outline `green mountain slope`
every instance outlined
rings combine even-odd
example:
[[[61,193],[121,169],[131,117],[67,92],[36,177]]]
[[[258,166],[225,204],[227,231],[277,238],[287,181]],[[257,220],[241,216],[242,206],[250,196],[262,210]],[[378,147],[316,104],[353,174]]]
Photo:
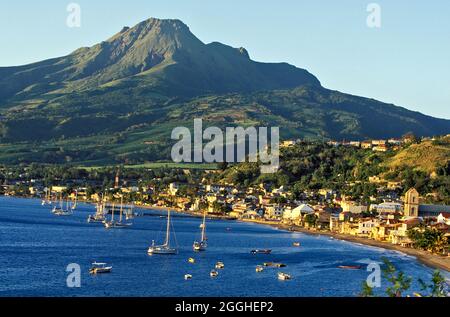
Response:
[[[280,126],[283,138],[305,137],[323,139],[353,139],[397,137],[407,132],[423,135],[446,134],[450,132],[450,121],[431,117],[370,99],[348,95],[323,88],[317,78],[304,70],[285,63],[260,63],[251,60],[247,51],[242,48],[234,48],[218,43],[205,44],[195,37],[181,21],[149,19],[131,28],[125,28],[111,38],[92,47],[79,49],[69,55],[24,66],[0,68],[0,162],[12,163],[23,162],[88,162],[102,164],[106,162],[143,162],[167,157],[170,150],[170,132],[173,127],[191,125],[194,118],[202,117],[206,124],[219,126],[244,125]]]

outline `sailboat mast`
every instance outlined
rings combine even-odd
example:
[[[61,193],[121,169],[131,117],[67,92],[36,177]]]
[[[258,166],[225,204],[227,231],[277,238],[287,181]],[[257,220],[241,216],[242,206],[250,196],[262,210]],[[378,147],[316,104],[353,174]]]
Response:
[[[202,232],[201,237],[201,241],[204,241],[205,240],[205,236],[206,220],[206,210],[204,213],[203,219]]]
[[[165,245],[168,246],[170,242],[170,208],[168,211],[167,223],[166,236]]]
[[[119,222],[122,222],[123,204],[123,197],[121,194],[121,198],[120,213]]]
[[[113,201],[112,206],[112,216],[111,221],[113,222],[114,221],[114,217],[115,205]]]

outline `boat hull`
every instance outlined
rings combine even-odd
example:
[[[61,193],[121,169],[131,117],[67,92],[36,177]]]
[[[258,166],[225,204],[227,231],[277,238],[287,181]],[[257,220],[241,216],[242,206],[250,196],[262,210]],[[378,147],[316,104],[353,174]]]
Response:
[[[177,254],[177,249],[165,247],[163,246],[157,246],[153,247],[149,247],[148,251],[146,252],[150,255],[158,254],[161,255],[172,255]]]

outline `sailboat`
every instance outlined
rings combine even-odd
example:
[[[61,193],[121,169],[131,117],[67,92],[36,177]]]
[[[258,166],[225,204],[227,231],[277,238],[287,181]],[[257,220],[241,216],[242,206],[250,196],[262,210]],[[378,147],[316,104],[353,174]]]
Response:
[[[105,206],[103,198],[103,194],[102,196],[102,200],[96,206],[96,213],[93,215],[89,215],[87,221],[89,223],[103,223],[105,220],[105,216],[104,209],[105,211]]]
[[[155,254],[168,255],[177,254],[177,249],[170,246],[170,225],[171,227],[170,218],[170,210],[168,210],[167,220],[166,235],[166,236],[164,244],[160,245],[155,245],[155,241],[153,239],[152,244],[148,249],[148,254],[151,255]]]
[[[114,221],[114,203],[112,209],[112,214],[111,221],[107,222],[105,222],[105,228],[109,229],[116,228],[126,228],[132,225],[130,224],[132,223],[126,223],[122,222],[123,214],[123,198],[121,195],[121,201],[120,210],[119,221]]]
[[[201,225],[200,224],[201,232],[201,242],[195,241],[193,245],[193,250],[196,251],[205,251],[207,247],[207,240],[205,232],[206,228],[206,211],[204,212],[203,221]]]
[[[74,203],[71,207],[72,210],[75,210],[77,206],[78,191],[76,189],[75,194],[75,199]]]
[[[130,205],[132,206],[128,206],[128,208],[126,212],[125,211],[126,216],[126,220],[134,219],[135,215],[133,209],[134,209],[134,205]]]
[[[60,199],[59,206],[57,205],[52,209],[52,213],[58,216],[68,216],[73,214],[73,212],[70,207],[68,199],[66,202],[66,208],[63,207],[64,201],[63,203],[62,192],[60,195]]]
[[[45,188],[45,194],[44,199],[42,199],[41,205],[44,206],[48,204],[51,205],[52,203],[50,196],[50,190],[49,188]]]

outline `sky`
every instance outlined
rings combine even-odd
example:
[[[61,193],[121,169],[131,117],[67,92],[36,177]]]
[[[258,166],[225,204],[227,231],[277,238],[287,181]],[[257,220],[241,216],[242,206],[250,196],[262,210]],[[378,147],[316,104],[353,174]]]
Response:
[[[450,119],[450,1],[446,0],[367,0],[277,0],[129,0],[125,1],[111,0],[42,0],[38,1],[20,0],[0,0],[0,31],[2,42],[0,53],[0,66],[17,66],[54,57],[66,55],[80,47],[93,45],[106,39],[121,30],[123,26],[132,26],[150,17],[179,19],[188,25],[193,33],[205,43],[216,41],[236,47],[245,47],[253,60],[265,62],[286,62],[308,70],[316,76],[326,88],[375,99],[441,118]],[[81,26],[76,28],[67,27],[66,21],[69,14],[66,7],[73,2],[79,4],[81,9]],[[369,14],[367,8],[370,3],[378,3],[380,10],[380,27],[368,27],[367,20]]]

